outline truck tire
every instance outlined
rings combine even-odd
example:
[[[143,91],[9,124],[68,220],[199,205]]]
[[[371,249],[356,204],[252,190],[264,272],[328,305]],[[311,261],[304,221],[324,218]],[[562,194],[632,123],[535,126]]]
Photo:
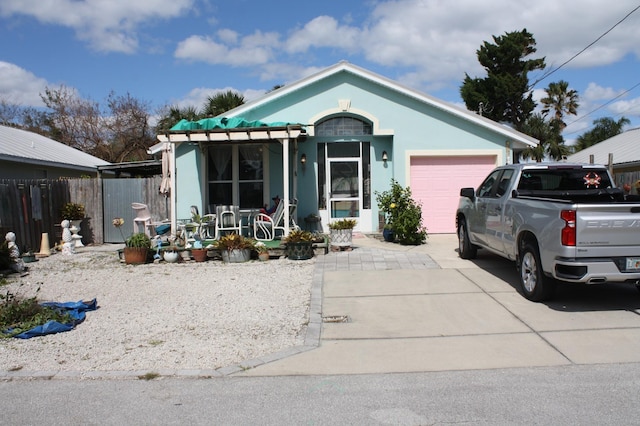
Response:
[[[461,219],[459,223],[458,231],[459,247],[459,256],[463,259],[472,259],[476,258],[477,254],[477,247],[470,242],[466,224],[465,220]]]
[[[519,267],[521,287],[524,295],[526,299],[536,302],[547,300],[552,296],[555,288],[555,282],[550,278],[545,275],[541,266],[539,251],[536,245],[531,243],[526,243],[519,257]]]

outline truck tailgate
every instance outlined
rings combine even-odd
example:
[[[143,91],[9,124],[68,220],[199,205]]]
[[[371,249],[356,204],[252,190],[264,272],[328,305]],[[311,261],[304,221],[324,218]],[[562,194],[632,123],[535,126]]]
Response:
[[[577,247],[619,247],[640,246],[640,204],[634,203],[612,203],[610,204],[578,204],[577,209],[577,219],[576,223],[577,237]]]

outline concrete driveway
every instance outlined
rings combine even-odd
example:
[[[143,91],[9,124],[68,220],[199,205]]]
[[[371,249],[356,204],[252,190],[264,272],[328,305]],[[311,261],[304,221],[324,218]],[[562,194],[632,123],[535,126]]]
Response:
[[[518,279],[514,263],[482,251],[474,262],[458,258],[456,235],[430,235],[427,244],[419,247],[404,247],[360,235],[354,236],[354,251],[333,253],[318,257],[311,311],[311,320],[305,346],[292,349],[286,353],[251,361],[242,366],[234,375],[245,376],[353,374],[436,371],[612,363],[640,362],[640,293],[632,286],[617,285],[594,287],[561,285],[553,301],[546,303],[534,303],[525,299],[516,289]]]

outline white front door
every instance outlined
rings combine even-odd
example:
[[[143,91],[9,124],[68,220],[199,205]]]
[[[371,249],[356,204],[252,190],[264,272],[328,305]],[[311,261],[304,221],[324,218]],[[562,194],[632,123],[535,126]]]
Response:
[[[363,201],[361,158],[329,158],[327,178],[328,198],[329,222],[339,219],[346,218],[352,218],[357,219],[361,217]]]

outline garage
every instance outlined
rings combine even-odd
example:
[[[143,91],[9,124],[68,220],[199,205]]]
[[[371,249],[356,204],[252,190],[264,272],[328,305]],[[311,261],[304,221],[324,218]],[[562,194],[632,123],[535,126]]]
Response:
[[[455,233],[455,214],[458,204],[460,187],[477,187],[497,164],[497,157],[493,155],[479,155],[477,156],[412,156],[410,162],[410,186],[414,200],[422,204],[422,218],[429,234],[446,233]]]

